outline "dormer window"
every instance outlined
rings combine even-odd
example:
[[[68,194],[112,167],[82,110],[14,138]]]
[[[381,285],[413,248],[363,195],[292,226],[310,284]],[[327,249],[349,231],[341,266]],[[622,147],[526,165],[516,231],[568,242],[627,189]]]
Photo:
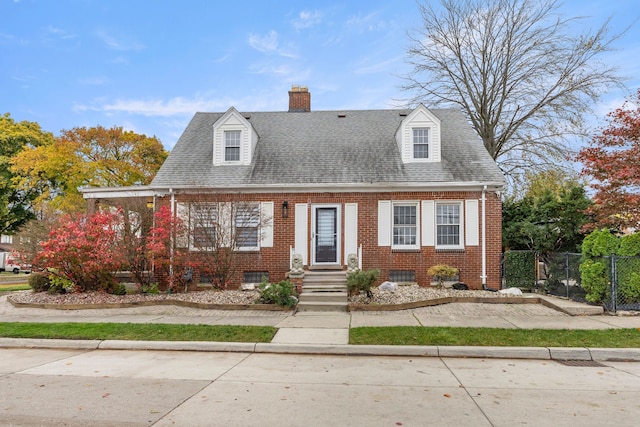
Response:
[[[234,131],[224,131],[225,151],[225,162],[235,162],[240,160],[240,153],[241,131],[232,130]]]
[[[421,104],[412,111],[399,117],[404,117],[401,122],[395,134],[396,139],[403,163],[436,163],[441,161],[441,126],[440,119],[434,114]]]
[[[413,159],[429,159],[429,128],[413,128]]]
[[[250,165],[254,154],[257,142],[259,138],[254,128],[247,118],[248,114],[240,114],[234,107],[230,107],[228,111],[217,120],[213,125],[213,166],[246,166]]]

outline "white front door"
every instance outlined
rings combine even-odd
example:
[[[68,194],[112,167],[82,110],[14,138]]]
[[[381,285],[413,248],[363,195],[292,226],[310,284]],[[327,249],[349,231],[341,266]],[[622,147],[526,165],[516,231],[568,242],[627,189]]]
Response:
[[[312,265],[340,265],[340,205],[313,205],[312,210],[312,240],[311,244],[312,252]]]

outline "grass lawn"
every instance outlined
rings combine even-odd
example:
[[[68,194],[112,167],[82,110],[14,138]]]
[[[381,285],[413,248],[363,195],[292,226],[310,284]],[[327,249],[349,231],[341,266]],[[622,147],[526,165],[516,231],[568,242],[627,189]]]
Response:
[[[278,329],[267,326],[194,325],[158,324],[104,323],[36,323],[6,322],[0,324],[0,337],[23,338],[114,340],[180,341],[248,342],[270,342]]]
[[[27,284],[0,284],[0,295],[4,293],[15,291],[26,290],[28,290],[32,288]]]
[[[350,344],[389,345],[485,346],[561,347],[640,348],[640,329],[577,330],[514,329],[486,328],[425,327],[424,327],[360,327],[350,329]]]

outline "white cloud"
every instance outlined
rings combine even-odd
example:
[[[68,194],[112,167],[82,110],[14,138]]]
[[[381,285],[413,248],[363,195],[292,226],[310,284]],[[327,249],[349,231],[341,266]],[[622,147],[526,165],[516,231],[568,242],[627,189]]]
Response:
[[[226,100],[210,100],[201,98],[191,99],[180,97],[176,97],[166,101],[154,99],[148,100],[124,99],[120,99],[113,101],[97,102],[92,105],[81,104],[77,103],[73,105],[73,111],[77,112],[92,111],[99,111],[108,114],[123,113],[146,116],[150,117],[154,116],[167,117],[179,115],[191,115],[198,111],[215,111],[226,110],[233,104]]]
[[[119,36],[117,37],[107,33],[106,31],[96,31],[96,36],[104,42],[107,47],[114,50],[123,51],[141,50],[146,47],[144,45],[134,40],[130,39],[125,36]]]
[[[389,72],[393,71],[397,69],[398,64],[403,64],[403,60],[404,56],[398,56],[391,58],[384,61],[378,61],[372,60],[370,64],[364,65],[355,69],[353,74],[373,74],[383,72]]]
[[[262,36],[252,33],[249,36],[249,42],[250,46],[259,51],[265,53],[272,53],[277,51],[278,47],[278,35],[276,31],[272,30],[267,33],[267,34]]]
[[[50,25],[50,26],[47,27],[47,32],[51,35],[63,40],[68,39],[72,39],[77,37],[75,34],[67,32],[67,31]]]
[[[371,31],[375,31],[384,30],[388,26],[386,22],[382,20],[376,20],[376,16],[378,15],[378,12],[372,12],[368,14],[363,16],[361,15],[353,16],[346,21],[346,24],[349,29],[358,32]]]
[[[297,30],[305,29],[313,26],[320,23],[322,19],[322,13],[316,10],[312,11],[301,11],[298,16],[292,20],[293,27]]]
[[[298,58],[297,54],[293,53],[294,49],[292,46],[280,47],[280,44],[278,40],[278,33],[273,30],[264,35],[260,35],[251,33],[248,40],[250,46],[259,51],[266,54],[276,54],[288,58]]]

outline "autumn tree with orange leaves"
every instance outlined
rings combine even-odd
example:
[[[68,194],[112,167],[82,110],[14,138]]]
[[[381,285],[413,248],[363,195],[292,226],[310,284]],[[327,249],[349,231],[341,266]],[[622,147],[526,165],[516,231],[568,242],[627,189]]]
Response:
[[[593,215],[594,220],[590,228],[595,229],[605,228],[620,232],[630,228],[636,230],[640,229],[640,89],[637,94],[626,102],[619,108],[608,114],[608,126],[601,129],[591,140],[588,146],[580,151],[577,158],[583,165],[582,173],[592,179],[591,187],[595,190],[594,204],[588,212]]]
[[[116,126],[108,129],[101,126],[88,128],[82,127],[64,131],[50,143],[26,149],[11,159],[11,170],[17,175],[16,183],[19,188],[28,189],[37,188],[41,191],[35,205],[48,204],[57,211],[68,212],[83,211],[86,205],[79,190],[84,187],[128,186],[149,184],[168,155],[158,138],[135,133]]]

